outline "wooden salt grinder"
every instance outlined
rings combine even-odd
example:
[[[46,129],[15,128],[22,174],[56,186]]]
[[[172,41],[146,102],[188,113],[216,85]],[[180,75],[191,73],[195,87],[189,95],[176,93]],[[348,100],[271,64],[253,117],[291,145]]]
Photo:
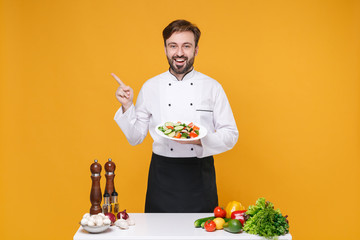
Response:
[[[105,172],[106,182],[106,190],[109,194],[111,196],[114,190],[114,179],[115,175],[114,172],[116,168],[116,166],[114,162],[113,163],[111,157],[110,159],[109,157],[108,162],[106,162],[104,166],[106,173]],[[110,202],[112,203],[112,198],[110,198]]]
[[[90,200],[91,204],[90,213],[92,215],[97,214],[102,212],[101,204],[102,198],[102,196],[100,184],[100,180],[101,176],[100,175],[102,168],[100,164],[99,164],[97,160],[94,160],[94,162],[90,167],[92,183],[92,186],[90,196]]]

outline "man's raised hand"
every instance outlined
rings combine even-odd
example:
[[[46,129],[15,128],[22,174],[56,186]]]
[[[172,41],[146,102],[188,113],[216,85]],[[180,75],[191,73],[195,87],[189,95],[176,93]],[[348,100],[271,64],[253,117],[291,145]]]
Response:
[[[123,112],[124,112],[132,105],[133,101],[133,96],[134,96],[132,88],[126,85],[121,81],[119,77],[118,77],[113,73],[111,73],[111,74],[119,84],[119,86],[116,92],[116,97],[120,103],[121,103],[123,108]]]

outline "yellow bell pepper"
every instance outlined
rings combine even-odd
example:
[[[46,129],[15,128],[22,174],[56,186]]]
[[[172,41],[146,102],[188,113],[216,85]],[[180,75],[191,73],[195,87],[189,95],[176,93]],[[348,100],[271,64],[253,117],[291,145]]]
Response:
[[[226,218],[231,218],[231,213],[234,211],[245,210],[245,206],[244,208],[243,206],[240,202],[234,201],[230,201],[232,202],[229,202],[225,210],[226,210]]]

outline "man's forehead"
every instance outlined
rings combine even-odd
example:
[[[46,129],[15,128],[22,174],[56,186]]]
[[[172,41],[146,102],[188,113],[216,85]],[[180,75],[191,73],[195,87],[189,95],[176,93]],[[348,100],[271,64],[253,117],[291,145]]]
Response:
[[[179,32],[174,32],[166,41],[167,44],[172,43],[182,44],[186,43],[195,44],[195,37],[193,32],[189,31],[177,31]]]

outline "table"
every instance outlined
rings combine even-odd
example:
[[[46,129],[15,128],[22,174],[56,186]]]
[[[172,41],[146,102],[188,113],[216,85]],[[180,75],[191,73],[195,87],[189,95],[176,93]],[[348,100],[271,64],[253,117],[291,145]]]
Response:
[[[235,239],[242,240],[264,240],[265,238],[255,235],[244,233],[235,234],[227,232],[223,230],[217,230],[214,232],[208,232],[201,228],[195,228],[193,223],[197,219],[204,217],[212,216],[212,213],[133,213],[129,213],[130,217],[135,220],[135,226],[130,226],[128,230],[123,230],[115,226],[112,226],[104,232],[96,234],[89,233],[80,226],[73,239],[78,240],[123,240],[127,239],[132,240],[178,240],[182,239],[189,240],[198,240],[202,239],[219,240]],[[277,238],[280,240],[292,240],[291,233]]]

